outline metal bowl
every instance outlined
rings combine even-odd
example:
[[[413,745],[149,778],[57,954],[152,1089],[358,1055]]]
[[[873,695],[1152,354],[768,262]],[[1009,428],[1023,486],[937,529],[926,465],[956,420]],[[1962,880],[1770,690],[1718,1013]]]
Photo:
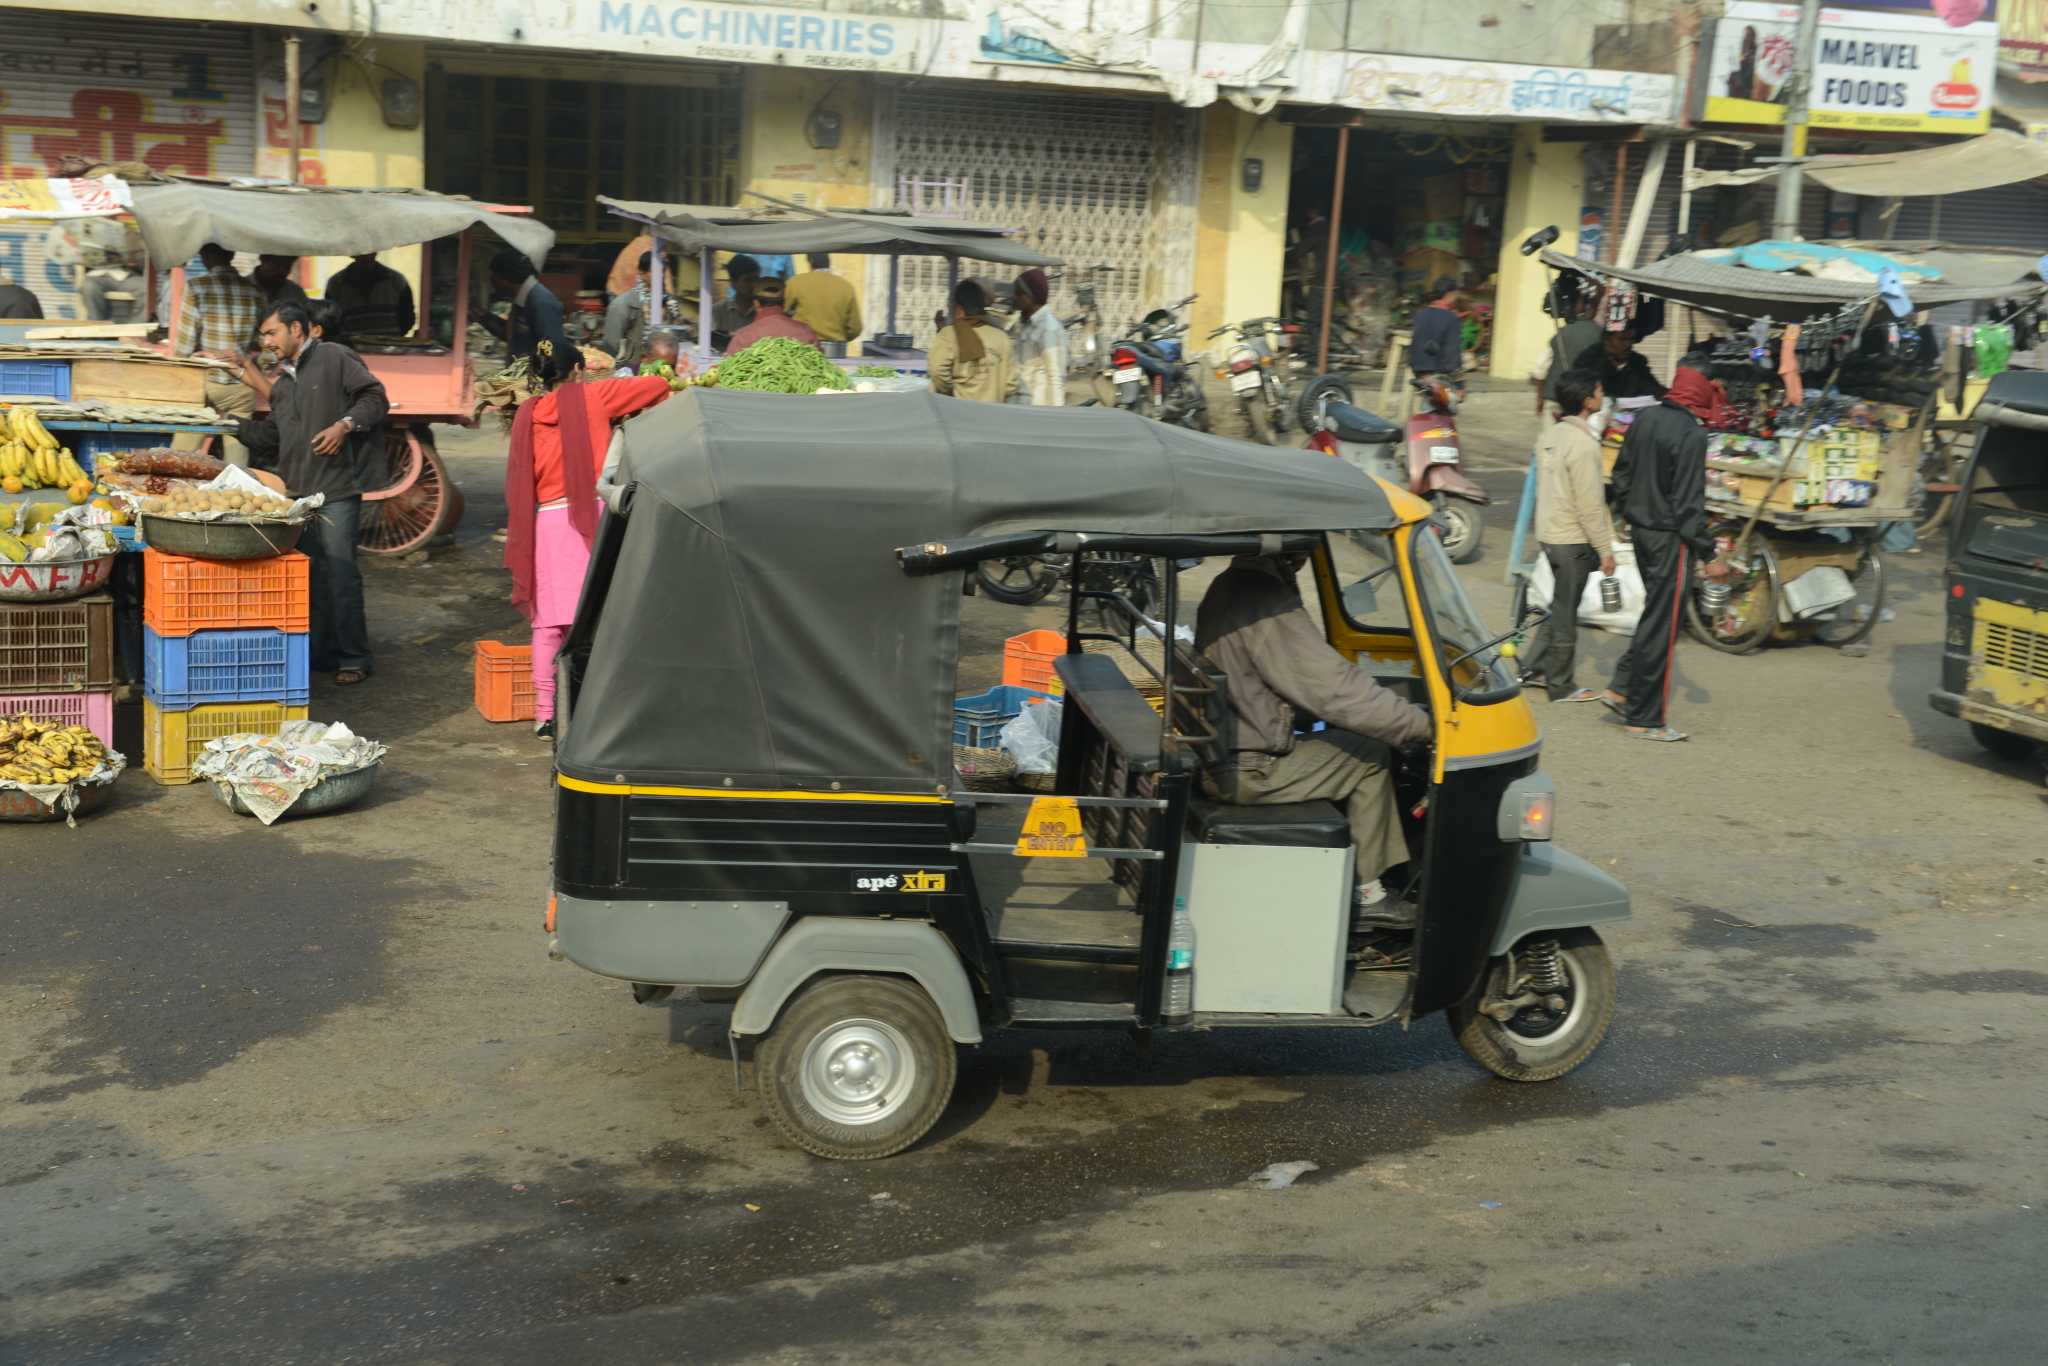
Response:
[[[0,788],[0,822],[25,823],[63,821],[67,814],[82,815],[96,808],[108,783],[80,784],[76,794],[76,807],[68,814],[61,807],[43,803],[19,788]]]
[[[275,521],[196,521],[145,513],[141,514],[141,537],[149,546],[164,553],[208,559],[243,560],[273,557],[294,549],[300,538],[304,524]]]
[[[372,789],[380,760],[361,768],[330,775],[305,791],[283,814],[287,817],[301,814],[314,815],[343,807],[357,800]],[[220,803],[238,814],[250,815],[254,814],[229,784],[218,778],[208,777],[207,781],[214,796]]]
[[[107,584],[117,553],[71,561],[15,563],[0,558],[0,600],[20,602],[45,602],[66,600],[94,592]]]

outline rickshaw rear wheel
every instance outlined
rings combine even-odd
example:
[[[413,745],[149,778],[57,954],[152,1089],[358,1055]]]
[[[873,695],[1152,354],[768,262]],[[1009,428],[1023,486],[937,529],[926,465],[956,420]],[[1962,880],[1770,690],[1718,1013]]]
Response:
[[[2014,762],[2024,762],[2032,757],[2041,744],[2030,737],[1983,724],[1974,722],[1969,724],[1972,737],[1978,745],[1997,758]]]
[[[814,980],[785,1005],[775,1025],[761,1037],[754,1054],[758,1088],[769,1117],[788,1139],[813,1155],[840,1160],[868,1160],[894,1155],[921,1139],[940,1118],[954,1090],[957,1068],[956,1049],[937,1006],[919,986],[900,978],[872,975],[833,975]]]
[[[1609,1026],[1615,1003],[1615,978],[1611,960],[1598,935],[1588,928],[1533,936],[1490,966],[1479,989],[1447,1011],[1458,1044],[1474,1062],[1506,1080],[1531,1082],[1551,1080],[1576,1068],[1595,1051]],[[1565,996],[1565,1009],[1556,1012],[1542,1005],[1527,1005],[1502,1022],[1480,1011],[1487,1000],[1510,1000],[1528,990],[1532,947],[1554,941],[1566,989],[1548,994]]]

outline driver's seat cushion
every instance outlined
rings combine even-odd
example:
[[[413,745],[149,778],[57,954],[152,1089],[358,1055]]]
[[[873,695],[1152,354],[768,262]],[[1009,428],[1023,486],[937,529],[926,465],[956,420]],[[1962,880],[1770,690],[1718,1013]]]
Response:
[[[1198,843],[1276,847],[1337,849],[1351,846],[1351,836],[1347,819],[1339,808],[1327,800],[1253,805],[1233,805],[1197,798],[1190,802],[1188,823],[1191,835]]]
[[[1385,443],[1397,441],[1404,436],[1404,428],[1351,403],[1331,402],[1324,409],[1324,419],[1340,440],[1353,443]]]

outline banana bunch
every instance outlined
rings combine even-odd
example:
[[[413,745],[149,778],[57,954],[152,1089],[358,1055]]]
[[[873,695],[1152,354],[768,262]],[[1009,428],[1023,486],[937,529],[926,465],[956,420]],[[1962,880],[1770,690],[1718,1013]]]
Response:
[[[69,783],[88,776],[98,769],[106,756],[103,745],[89,729],[81,725],[58,726],[24,714],[0,720],[0,778],[35,784]]]
[[[17,487],[7,487],[8,492],[41,488],[77,489],[82,484],[89,495],[92,482],[67,448],[63,447],[41,422],[34,408],[25,404],[16,404],[7,410],[5,430],[0,435],[0,481],[15,480]]]

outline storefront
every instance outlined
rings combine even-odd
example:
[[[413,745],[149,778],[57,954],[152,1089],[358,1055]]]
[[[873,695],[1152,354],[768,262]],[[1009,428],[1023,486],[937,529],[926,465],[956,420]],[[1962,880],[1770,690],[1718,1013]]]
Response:
[[[93,16],[10,9],[0,59],[0,179],[47,177],[60,157],[75,155],[110,162],[142,162],[159,171],[201,176],[247,175],[254,172],[259,129],[252,30],[242,26]],[[51,259],[48,227],[0,225],[0,270],[36,294],[49,319],[78,319],[77,265]]]

